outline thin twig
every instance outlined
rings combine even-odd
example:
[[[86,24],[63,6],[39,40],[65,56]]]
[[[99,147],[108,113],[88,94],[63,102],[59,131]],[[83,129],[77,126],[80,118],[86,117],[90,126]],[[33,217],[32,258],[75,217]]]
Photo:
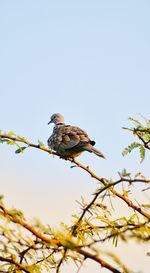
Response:
[[[0,261],[5,262],[12,264],[13,264],[18,268],[22,270],[27,273],[31,273],[30,272],[27,268],[27,266],[21,263],[19,263],[13,258],[15,257],[10,258],[2,257],[0,255]]]

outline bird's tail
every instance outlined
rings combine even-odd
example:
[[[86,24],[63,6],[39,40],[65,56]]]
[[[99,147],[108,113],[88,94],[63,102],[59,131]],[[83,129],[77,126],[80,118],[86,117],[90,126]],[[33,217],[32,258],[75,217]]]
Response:
[[[90,152],[92,152],[98,156],[104,158],[105,160],[105,156],[102,154],[104,153],[102,153],[91,145],[90,148],[89,146],[87,150]]]

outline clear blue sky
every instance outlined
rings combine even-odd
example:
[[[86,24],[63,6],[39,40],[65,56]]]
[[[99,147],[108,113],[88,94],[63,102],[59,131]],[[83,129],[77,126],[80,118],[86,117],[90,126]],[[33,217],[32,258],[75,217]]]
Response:
[[[45,144],[52,130],[52,126],[46,126],[51,114],[58,111],[65,116],[66,123],[77,125],[85,129],[96,142],[96,146],[106,155],[107,161],[102,160],[90,154],[86,153],[79,158],[84,163],[91,166],[100,175],[108,177],[116,177],[118,172],[124,167],[135,172],[141,170],[144,174],[149,175],[149,167],[148,156],[143,164],[139,165],[139,159],[137,151],[130,156],[125,158],[121,156],[122,149],[135,139],[128,133],[123,131],[120,127],[129,125],[127,118],[131,116],[138,118],[140,112],[149,119],[150,99],[150,2],[134,0],[130,1],[50,1],[28,1],[9,1],[0,1],[0,99],[1,103],[0,110],[0,126],[2,130],[8,131],[12,130],[34,142],[40,138]],[[75,200],[90,194],[96,187],[87,175],[76,169],[69,169],[69,164],[58,159],[54,159],[37,151],[27,151],[24,155],[16,156],[11,147],[1,147],[2,185],[1,189],[9,203],[24,210],[28,216],[35,216],[44,220],[44,212],[47,216],[51,208],[55,212],[54,200],[57,196],[64,205],[65,213],[59,209],[55,214],[56,222],[65,218],[66,212],[72,214],[75,208]],[[42,197],[41,205],[38,204]]]

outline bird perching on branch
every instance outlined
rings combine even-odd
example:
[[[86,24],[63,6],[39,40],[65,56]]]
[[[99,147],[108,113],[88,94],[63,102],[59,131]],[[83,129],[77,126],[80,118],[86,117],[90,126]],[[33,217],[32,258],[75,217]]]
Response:
[[[57,113],[56,113],[52,115],[50,120],[48,124],[53,123],[55,124],[52,135],[49,138],[47,142],[49,147],[58,153],[61,157],[66,158],[74,158],[80,155],[82,152],[87,151],[91,153],[93,153],[100,157],[105,158],[105,156],[98,150],[93,147],[95,145],[95,141],[91,140],[86,132],[78,127],[64,124],[64,118],[61,114]]]

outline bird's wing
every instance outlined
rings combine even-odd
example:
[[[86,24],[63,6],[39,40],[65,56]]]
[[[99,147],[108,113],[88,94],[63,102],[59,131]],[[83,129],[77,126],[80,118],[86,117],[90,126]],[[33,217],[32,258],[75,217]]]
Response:
[[[61,135],[62,141],[61,139],[60,146],[61,148],[67,150],[65,149],[70,149],[76,146],[80,146],[84,145],[84,144],[89,142],[89,138],[86,132],[81,129],[78,127],[67,125],[65,125],[58,129],[58,135]]]

